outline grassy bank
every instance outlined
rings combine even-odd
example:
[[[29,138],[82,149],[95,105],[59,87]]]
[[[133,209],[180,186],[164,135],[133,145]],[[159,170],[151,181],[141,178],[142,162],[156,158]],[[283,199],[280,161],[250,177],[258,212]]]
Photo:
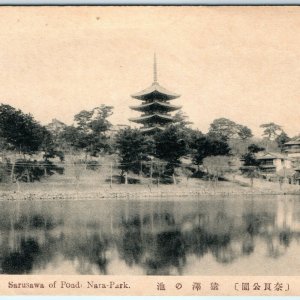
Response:
[[[38,181],[28,183],[24,182],[0,184],[0,200],[52,200],[64,199],[71,200],[92,199],[94,200],[108,198],[114,199],[169,198],[178,198],[182,199],[207,195],[255,195],[270,194],[274,195],[287,194],[300,194],[300,186],[285,184],[281,186],[277,183],[255,179],[252,188],[250,185],[250,179],[237,175],[228,175],[225,181],[220,181],[216,183],[197,178],[187,178],[183,176],[177,176],[177,184],[157,184],[154,179],[152,183],[149,178],[129,173],[129,177],[139,183],[133,184],[121,184],[118,178],[120,170],[114,168],[112,178],[110,168],[101,167],[99,170],[88,170],[85,168],[78,169],[69,165],[67,165],[63,175],[57,174],[42,179]]]
[[[111,198],[112,199],[132,199],[167,198],[180,198],[184,200],[187,197],[199,197],[205,195],[256,195],[271,194],[275,195],[284,194],[300,194],[300,186],[283,185],[282,187],[275,183],[267,183],[256,181],[253,187],[250,186],[246,178],[243,182],[240,178],[229,181],[223,181],[216,183],[217,184],[199,179],[190,179],[179,183],[175,185],[135,184],[112,184],[110,187],[110,183],[102,184],[94,180],[82,180],[79,182],[68,182],[54,176],[48,180],[44,180],[40,182],[12,184],[1,184],[0,200],[78,200],[89,199],[94,200]]]

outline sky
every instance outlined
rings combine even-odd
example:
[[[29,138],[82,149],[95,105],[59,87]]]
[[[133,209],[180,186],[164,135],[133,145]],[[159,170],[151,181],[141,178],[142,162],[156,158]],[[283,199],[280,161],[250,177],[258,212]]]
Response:
[[[88,110],[103,104],[114,106],[114,114],[110,119],[113,124],[129,124],[128,118],[140,115],[129,109],[129,105],[139,105],[140,101],[129,96],[153,84],[153,53],[157,54],[159,83],[166,88],[182,96],[171,103],[180,106],[193,123],[193,127],[206,133],[213,119],[224,117],[251,128],[258,137],[262,131],[259,127],[262,123],[276,122],[291,136],[300,133],[300,7],[92,7],[86,7],[0,7],[0,102],[11,105],[33,115],[43,125],[55,118],[72,125],[74,115],[82,110]]]

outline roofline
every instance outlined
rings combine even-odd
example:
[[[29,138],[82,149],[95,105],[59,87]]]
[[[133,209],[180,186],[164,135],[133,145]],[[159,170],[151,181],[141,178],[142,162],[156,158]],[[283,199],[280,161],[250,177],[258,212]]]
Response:
[[[299,145],[300,143],[300,141],[290,141],[284,144],[285,145]]]
[[[260,168],[267,169],[272,169],[277,167],[274,165],[267,165],[265,166],[259,166]]]
[[[162,95],[165,95],[170,100],[178,98],[182,95],[175,93],[168,91],[168,90],[160,85],[156,82],[153,82],[153,84],[145,89],[139,92],[132,94],[131,93],[131,97],[136,99],[143,100],[144,97],[153,93],[156,92]],[[162,89],[162,91],[159,91],[159,89]]]
[[[178,106],[167,103],[166,103],[159,101],[155,100],[155,101],[148,103],[143,104],[136,106],[128,106],[132,109],[140,108],[149,107],[153,105],[157,104],[163,107],[167,107],[177,109],[181,109],[182,107],[183,106]]]
[[[269,152],[265,152],[264,155],[260,156],[256,158],[257,160],[272,159],[282,159],[289,160],[289,158],[288,157],[283,155],[279,153],[277,154],[278,153]],[[268,156],[269,154],[269,158]]]
[[[140,128],[140,131],[143,132],[147,132],[157,130],[162,130],[160,131],[164,130],[164,127],[158,126],[151,126],[153,127],[145,128]]]
[[[260,160],[275,159],[279,159],[290,160],[290,158],[288,157],[282,157],[278,156],[280,157],[273,156],[271,157],[260,157],[255,159]]]
[[[148,95],[150,95],[154,93],[155,91],[153,91],[151,92],[143,95],[139,95],[131,94],[130,96],[135,99],[144,101],[144,98]],[[178,98],[182,96],[178,94],[177,93],[175,97],[175,95],[171,95],[159,92],[160,91],[156,91],[159,94],[167,96],[168,100],[173,100]]]
[[[133,121],[142,120],[146,120],[156,117],[164,119],[167,119],[171,121],[173,120],[173,117],[171,116],[167,116],[160,114],[151,114],[153,115],[149,115],[136,118],[131,118],[128,120],[135,122]]]

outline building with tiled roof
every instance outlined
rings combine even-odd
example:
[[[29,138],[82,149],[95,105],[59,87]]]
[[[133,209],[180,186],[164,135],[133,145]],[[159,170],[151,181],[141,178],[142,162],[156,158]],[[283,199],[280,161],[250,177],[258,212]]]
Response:
[[[287,157],[296,158],[300,158],[300,137],[297,138],[288,142],[284,144],[284,152],[289,156]]]
[[[267,152],[261,155],[260,155],[256,158],[259,162],[259,168],[261,172],[261,173],[272,174],[278,173],[279,171],[284,170],[291,169],[292,167],[291,160],[285,155],[279,153]]]

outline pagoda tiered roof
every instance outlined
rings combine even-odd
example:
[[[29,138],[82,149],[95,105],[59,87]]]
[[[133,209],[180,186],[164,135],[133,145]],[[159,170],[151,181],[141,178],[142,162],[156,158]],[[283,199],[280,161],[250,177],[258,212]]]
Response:
[[[157,126],[148,127],[144,127],[140,128],[140,131],[144,133],[151,133],[159,131],[163,131],[165,128],[161,126],[159,126],[155,125]]]
[[[156,57],[154,54],[153,77],[153,81],[152,85],[145,89],[137,93],[130,95],[134,98],[143,101],[141,105],[135,106],[130,106],[130,108],[136,111],[143,112],[143,113],[140,117],[134,118],[129,119],[129,121],[145,125],[139,130],[148,133],[152,133],[156,131],[164,130],[168,124],[174,122],[174,117],[167,113],[178,110],[182,107],[169,104],[169,100],[175,99],[181,96],[180,95],[167,90],[158,83],[157,78],[157,72]]]
[[[137,93],[131,95],[133,98],[141,100],[153,100],[157,99],[162,100],[171,100],[180,97],[180,95],[169,91],[160,85],[159,84],[159,83],[155,81],[152,85],[145,89]]]
[[[164,123],[172,122],[173,121],[173,117],[168,115],[155,113],[156,114],[146,115],[136,118],[131,118],[128,120],[136,123],[149,124],[149,122],[160,122],[160,121]]]
[[[172,105],[168,103],[156,100],[154,101],[149,103],[145,103],[141,105],[135,106],[130,106],[130,108],[136,111],[146,112],[149,111],[156,110],[160,110],[168,112],[175,111],[181,108],[181,106],[178,106]]]

